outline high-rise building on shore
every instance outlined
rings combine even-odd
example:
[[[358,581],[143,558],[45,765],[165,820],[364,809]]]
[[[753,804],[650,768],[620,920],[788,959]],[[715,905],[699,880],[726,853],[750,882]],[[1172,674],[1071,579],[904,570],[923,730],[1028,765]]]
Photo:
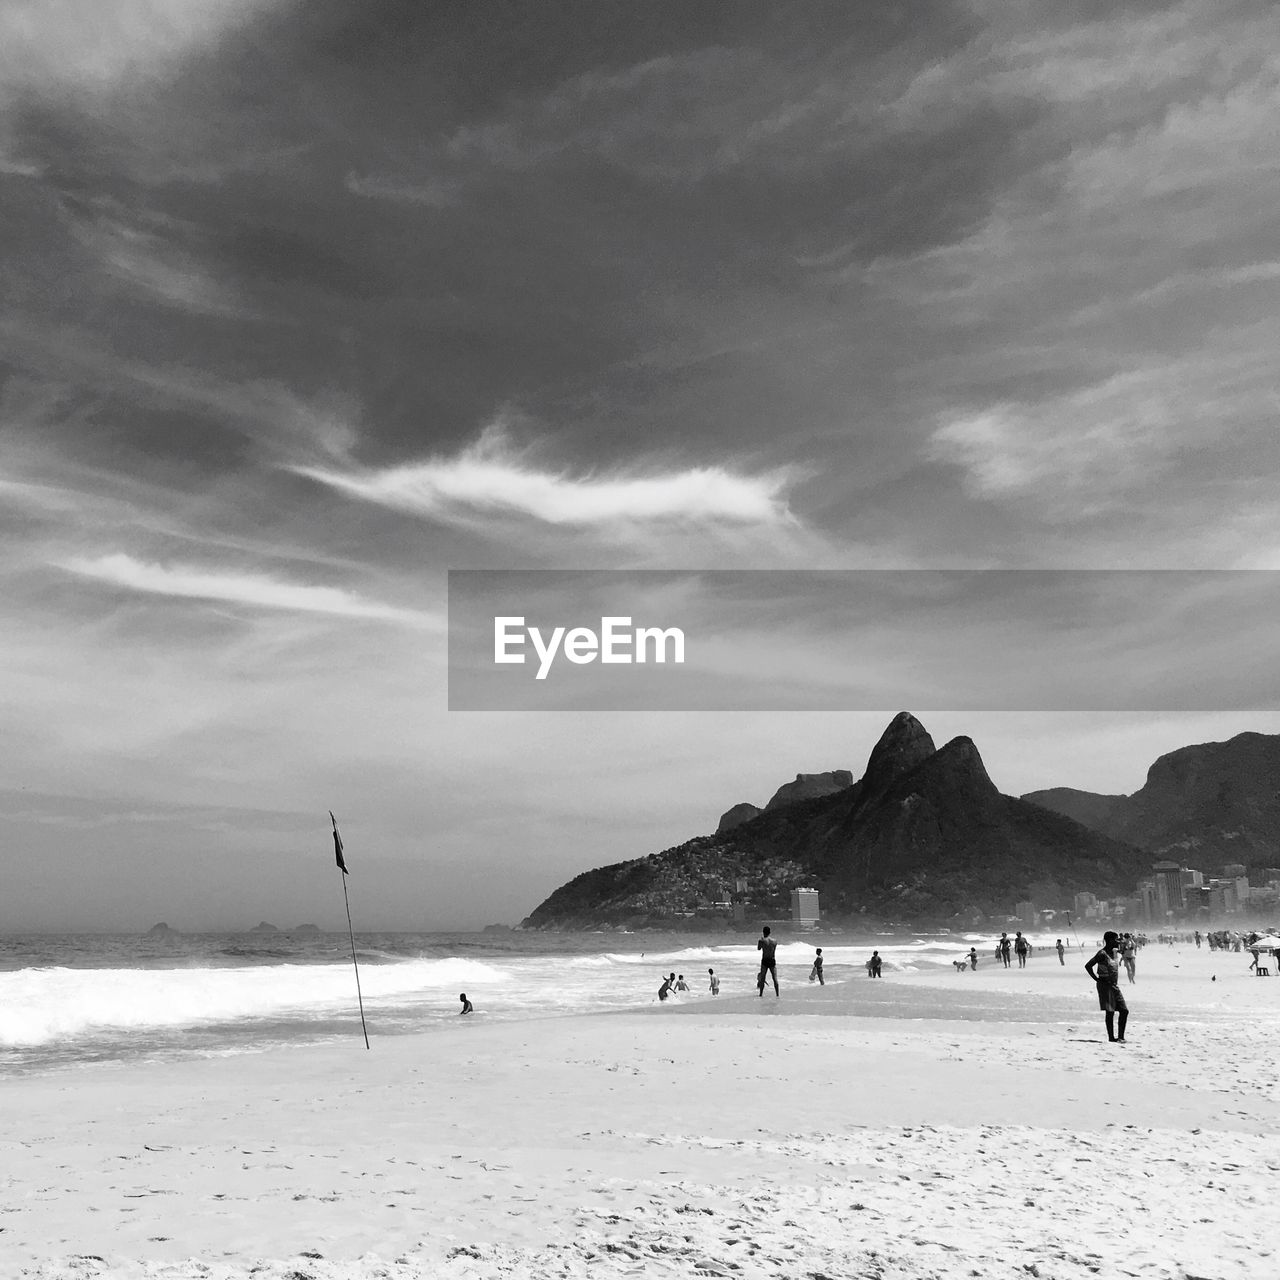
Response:
[[[1166,860],[1157,862],[1152,866],[1157,900],[1158,922],[1162,922],[1170,916],[1180,916],[1186,910],[1186,899],[1182,877],[1182,869],[1180,863]]]
[[[819,892],[812,888],[798,888],[791,891],[791,911],[793,924],[801,928],[813,928],[819,921]]]

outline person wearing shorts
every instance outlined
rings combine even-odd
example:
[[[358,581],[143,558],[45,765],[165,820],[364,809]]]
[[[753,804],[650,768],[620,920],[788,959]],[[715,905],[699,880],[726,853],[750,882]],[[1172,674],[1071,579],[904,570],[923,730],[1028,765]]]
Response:
[[[758,994],[762,998],[767,978],[771,976],[776,998],[780,995],[776,965],[776,951],[777,941],[770,936],[771,931],[769,926],[764,926],[757,947],[761,954],[761,963],[757,980]]]

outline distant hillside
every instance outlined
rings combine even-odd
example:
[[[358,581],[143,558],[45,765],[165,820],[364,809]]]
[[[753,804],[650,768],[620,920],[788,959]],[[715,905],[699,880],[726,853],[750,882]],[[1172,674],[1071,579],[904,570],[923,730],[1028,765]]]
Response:
[[[1136,845],[1155,855],[1169,856],[1205,870],[1231,861],[1256,866],[1280,866],[1280,736],[1246,732],[1224,742],[1187,746],[1160,757],[1150,768],[1145,785],[1131,796],[1108,796],[1062,788],[1030,793],[1022,799],[1073,817],[1101,833]]]
[[[754,917],[788,914],[790,889],[807,885],[821,890],[824,915],[868,914],[901,921],[948,920],[961,913],[1006,913],[1027,897],[1043,906],[1069,902],[1071,893],[1085,889],[1103,894],[1128,891],[1149,867],[1150,857],[1132,845],[1101,834],[1045,807],[1001,794],[988,777],[977,748],[969,738],[955,738],[939,750],[918,720],[904,712],[895,717],[873,750],[859,781],[748,816],[741,822],[655,855],[586,872],[558,889],[523,922],[529,928],[569,928],[662,922],[738,895]]]

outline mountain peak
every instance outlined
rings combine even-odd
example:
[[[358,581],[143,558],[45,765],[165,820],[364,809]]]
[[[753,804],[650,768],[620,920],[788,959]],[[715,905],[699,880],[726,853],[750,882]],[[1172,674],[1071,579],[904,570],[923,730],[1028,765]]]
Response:
[[[897,714],[884,731],[870,755],[863,780],[864,796],[870,796],[883,792],[898,778],[933,755],[936,749],[933,740],[922,724],[911,714],[905,711]]]
[[[969,736],[957,736],[946,743],[936,754],[937,763],[955,774],[964,777],[969,783],[985,790],[998,791],[986,770],[978,748]]]
[[[853,778],[850,770],[833,770],[828,772],[809,774],[797,773],[795,781],[780,787],[764,808],[769,811],[805,800],[822,797],[852,786]]]

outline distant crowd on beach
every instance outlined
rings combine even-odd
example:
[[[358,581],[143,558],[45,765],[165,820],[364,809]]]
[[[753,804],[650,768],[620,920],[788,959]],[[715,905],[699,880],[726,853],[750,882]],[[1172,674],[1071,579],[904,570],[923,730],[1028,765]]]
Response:
[[[1261,935],[1221,930],[1207,933],[1196,931],[1185,933],[1159,933],[1154,939],[1143,933],[1107,931],[1102,950],[1097,954],[1115,960],[1117,976],[1123,970],[1129,984],[1136,983],[1138,959],[1141,949],[1153,942],[1162,945],[1193,942],[1198,947],[1206,945],[1212,950],[1254,951],[1254,963],[1258,963],[1258,949],[1250,947]],[[757,944],[760,960],[756,980],[757,993],[761,998],[771,984],[776,998],[781,996],[777,968],[777,942],[769,926],[764,926]],[[1018,929],[1011,938],[1006,930],[995,942],[992,954],[994,961],[1006,968],[1025,968],[1037,947]],[[657,994],[660,1002],[692,990],[684,975],[673,972],[663,978]],[[976,947],[972,946],[952,963],[957,972],[977,971],[981,956]],[[823,948],[817,947],[808,976],[808,982],[825,985]],[[874,949],[864,965],[867,977],[875,979],[883,976],[884,961],[878,950]],[[1052,946],[1038,948],[1057,957],[1059,965],[1065,966],[1069,944],[1059,937]],[[708,992],[714,996],[720,994],[721,980],[713,968],[708,968]],[[1109,960],[1096,957],[1089,963],[1105,975],[1109,975]],[[1121,1001],[1108,994],[1107,1003],[1110,1013],[1119,1014]],[[1075,948],[1083,951],[1084,944],[1076,938]],[[1107,987],[1113,985],[1108,976]]]

